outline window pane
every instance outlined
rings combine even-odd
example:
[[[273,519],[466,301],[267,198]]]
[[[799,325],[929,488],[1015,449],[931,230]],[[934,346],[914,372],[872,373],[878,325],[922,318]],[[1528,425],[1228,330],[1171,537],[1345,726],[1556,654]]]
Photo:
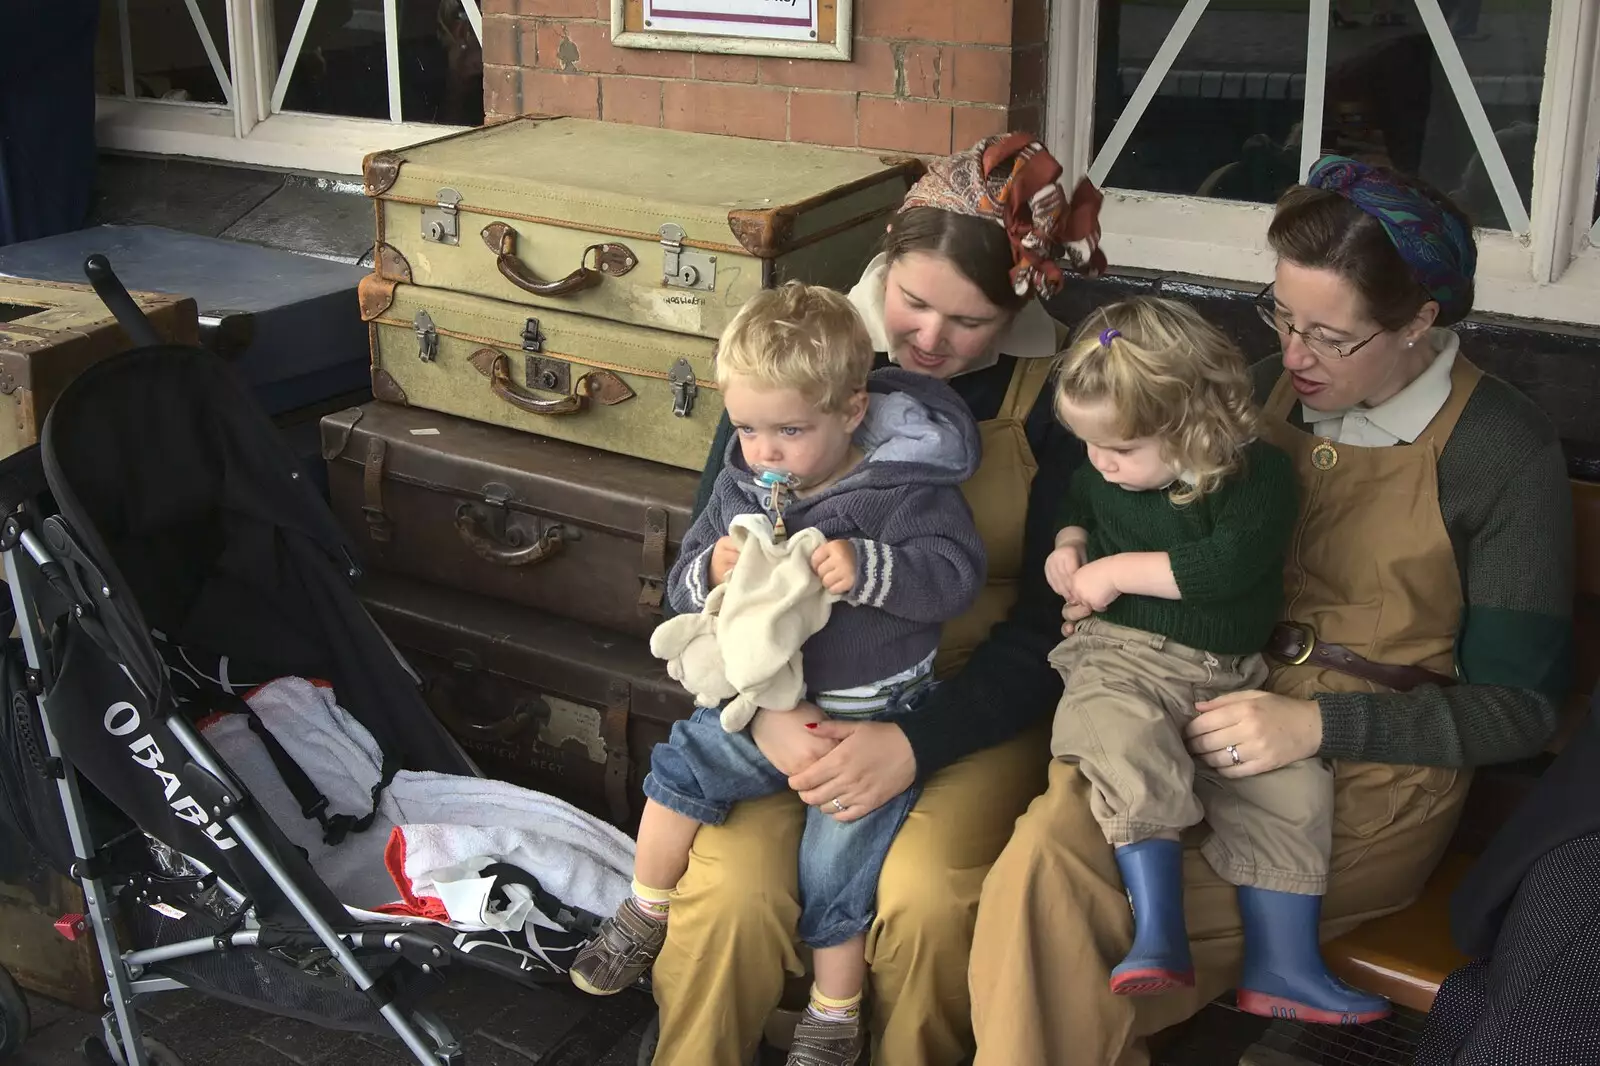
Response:
[[[283,101],[282,110],[385,119],[390,116],[383,0],[319,0]],[[473,125],[483,122],[481,47],[458,0],[399,0],[398,11],[402,118],[407,121]],[[275,0],[279,65],[283,63],[301,8],[301,0]]]
[[[226,104],[226,97],[184,0],[128,0],[136,96],[143,98]],[[96,91],[111,95],[124,95],[125,84],[119,15],[116,0],[102,0],[96,58]],[[225,0],[199,0],[197,4],[225,74],[229,71],[229,41],[226,23]]]
[[[1274,177],[1276,149],[1299,123],[1302,109],[1306,20],[1304,0],[1263,1],[1250,10],[1234,10],[1223,0],[1215,0],[1201,17],[1107,177],[1106,184],[1116,187],[1193,195],[1208,194],[1208,181],[1223,167],[1237,168],[1245,153],[1249,170],[1266,172],[1253,180],[1263,184],[1262,200],[1287,183]],[[1100,32],[1094,150],[1098,153],[1184,7],[1180,0],[1100,0]]]
[[[1212,0],[1108,177],[1111,186],[1269,203],[1298,176],[1309,4],[1304,0]],[[1335,0],[1329,32],[1327,85],[1321,135],[1322,149],[1394,165],[1457,195],[1480,226],[1505,228],[1505,217],[1462,112],[1412,0]],[[1480,100],[1526,206],[1529,192],[1551,0],[1440,0],[1470,78],[1470,89]],[[1096,149],[1103,143],[1183,5],[1177,0],[1101,0],[1100,68],[1115,63],[1116,77],[1100,77],[1095,124]]]

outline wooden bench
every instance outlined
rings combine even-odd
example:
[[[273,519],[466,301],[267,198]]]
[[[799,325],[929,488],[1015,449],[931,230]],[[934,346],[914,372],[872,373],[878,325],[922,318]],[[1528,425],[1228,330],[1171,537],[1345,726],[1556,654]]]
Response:
[[[1330,968],[1354,985],[1389,997],[1394,1003],[1422,1012],[1428,1011],[1445,976],[1469,960],[1454,948],[1449,929],[1449,898],[1472,864],[1472,854],[1504,820],[1535,780],[1533,772],[1501,773],[1488,767],[1476,776],[1461,827],[1447,855],[1416,901],[1399,912],[1368,923],[1323,947]],[[1600,483],[1573,481],[1576,570],[1574,684],[1558,733],[1547,749],[1546,763],[1581,724],[1600,670]]]

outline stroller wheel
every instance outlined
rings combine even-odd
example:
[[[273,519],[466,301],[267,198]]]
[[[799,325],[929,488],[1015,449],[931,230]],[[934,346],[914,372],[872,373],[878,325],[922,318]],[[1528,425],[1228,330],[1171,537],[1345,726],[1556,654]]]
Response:
[[[0,1058],[8,1057],[18,1051],[28,1037],[31,1026],[31,1017],[27,1003],[22,993],[8,972],[0,967]]]
[[[100,1037],[92,1036],[85,1039],[79,1046],[80,1056],[88,1066],[115,1066],[116,1060],[109,1052]],[[141,1038],[147,1060],[151,1066],[183,1066],[182,1060],[164,1043],[146,1036]]]
[[[147,1058],[151,1066],[183,1066],[182,1060],[164,1043],[149,1037],[143,1037],[142,1040]]]

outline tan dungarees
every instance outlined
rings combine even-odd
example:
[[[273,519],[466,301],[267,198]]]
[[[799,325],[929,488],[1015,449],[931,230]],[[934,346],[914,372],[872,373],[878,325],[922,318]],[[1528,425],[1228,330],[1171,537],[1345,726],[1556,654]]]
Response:
[[[1144,999],[1111,996],[1107,989],[1109,970],[1127,952],[1132,940],[1132,919],[1112,852],[1091,815],[1087,782],[1071,765],[1052,764],[1048,792],[1032,804],[985,883],[970,970],[979,1066],[1141,1066],[1149,1061],[1140,1038],[1188,1017],[1235,982],[1242,953],[1234,888],[1215,875],[1195,846],[1185,853],[1186,911],[1198,978],[1195,989]],[[1459,356],[1453,367],[1451,396],[1415,444],[1369,449],[1325,443],[1285,422],[1296,398],[1285,377],[1266,405],[1262,434],[1295,459],[1302,490],[1302,510],[1286,565],[1287,617],[1372,660],[1452,672],[1452,653],[1464,599],[1454,552],[1439,510],[1436,461],[1481,373]],[[1325,938],[1342,934],[1362,921],[1401,908],[1415,897],[1453,834],[1470,775],[1458,770],[1341,761],[1337,764],[1330,884],[1323,909]],[[1302,699],[1321,691],[1371,691],[1376,687],[1347,675],[1300,666],[1277,668],[1267,687]]]

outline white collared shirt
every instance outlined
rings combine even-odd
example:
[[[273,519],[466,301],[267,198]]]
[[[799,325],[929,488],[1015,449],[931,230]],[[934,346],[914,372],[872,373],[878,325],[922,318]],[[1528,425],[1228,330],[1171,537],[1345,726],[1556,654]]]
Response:
[[[1391,398],[1373,407],[1358,404],[1344,410],[1328,412],[1312,409],[1301,403],[1301,418],[1315,435],[1335,442],[1360,447],[1387,447],[1402,443],[1414,443],[1448,400],[1451,389],[1451,373],[1459,346],[1459,337],[1450,329],[1433,329],[1426,340],[1438,354],[1420,375]]]

